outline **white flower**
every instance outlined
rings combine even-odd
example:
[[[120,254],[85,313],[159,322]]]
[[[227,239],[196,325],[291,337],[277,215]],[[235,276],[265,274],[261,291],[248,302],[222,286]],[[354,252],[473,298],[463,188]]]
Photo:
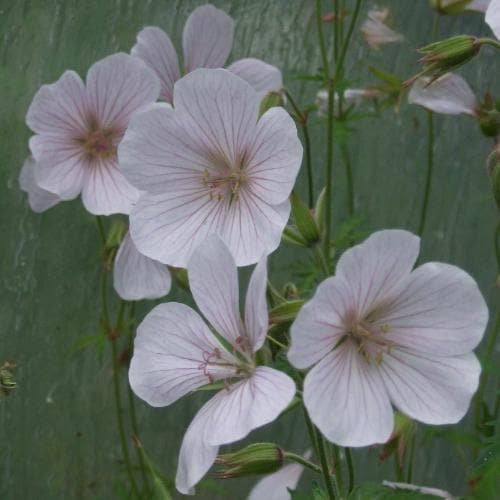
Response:
[[[479,102],[466,81],[461,76],[451,73],[447,73],[432,81],[430,77],[421,77],[414,82],[408,96],[408,102],[420,105],[430,110],[438,113],[455,115],[464,113],[474,116],[478,116]]]
[[[375,9],[370,10],[367,15],[367,18],[360,28],[364,36],[365,41],[370,48],[378,49],[381,45],[389,43],[400,42],[404,40],[403,35],[396,32],[387,26],[385,23],[389,15],[389,9],[385,8],[379,10]]]
[[[485,21],[490,27],[497,39],[500,39],[500,0],[491,0],[491,1],[486,11],[485,17]]]
[[[198,68],[218,68],[223,67],[231,51],[233,42],[234,22],[227,14],[210,4],[206,4],[195,9],[187,19],[183,33],[184,75]],[[144,60],[158,74],[162,85],[160,97],[167,102],[172,103],[174,85],[181,75],[176,51],[168,35],[158,27],[146,27],[137,35],[137,43],[132,49],[131,54]],[[275,67],[257,59],[251,58],[245,58],[237,61],[227,67],[228,70],[244,79],[254,87],[262,96],[271,91],[279,91],[282,87],[282,79],[281,72]]]
[[[373,88],[354,88],[344,90],[343,100],[346,105],[360,105],[363,101],[376,99],[382,96],[382,92],[380,90]],[[327,114],[328,98],[328,92],[326,89],[322,89],[317,92],[316,99],[316,103],[319,113]],[[334,93],[334,101],[337,105],[339,98],[338,93]]]
[[[252,489],[247,500],[289,500],[292,498],[288,490],[295,490],[304,469],[302,465],[296,463],[292,463],[284,466],[276,472],[266,476],[257,483]]]
[[[66,71],[56,83],[42,86],[33,99],[26,117],[27,124],[36,134],[30,140],[30,148],[36,162],[35,175],[37,184],[42,188],[57,195],[64,200],[70,200],[82,193],[82,201],[88,211],[94,214],[128,213],[138,196],[138,191],[127,182],[118,168],[116,150],[128,124],[131,115],[138,109],[155,101],[159,94],[159,82],[157,77],[142,61],[127,54],[113,54],[96,63],[89,69],[85,85],[75,71]]]
[[[312,420],[329,440],[343,446],[364,446],[387,441],[394,428],[392,405],[411,418],[425,423],[438,425],[456,423],[464,416],[478,384],[480,364],[472,351],[481,340],[488,320],[487,306],[474,280],[463,270],[449,264],[430,262],[411,270],[419,254],[419,238],[406,231],[386,230],[375,233],[364,242],[346,251],[338,261],[336,275],[321,283],[314,296],[301,310],[291,328],[291,346],[288,355],[291,364],[302,369],[314,365],[304,380],[304,402]]]
[[[171,277],[168,268],[164,265],[139,253],[134,244],[128,232],[121,243],[114,261],[113,276],[113,282],[115,290],[122,299],[132,301],[136,300],[160,298],[166,295],[170,291],[171,283]]]
[[[35,177],[36,162],[34,161],[32,157],[28,157],[25,161],[20,172],[19,181],[20,188],[28,194],[28,201],[31,209],[35,212],[39,213],[43,212],[59,203],[61,200],[58,196],[40,187],[37,183]]]
[[[267,276],[265,257],[261,259],[252,274],[246,296],[244,320],[240,316],[237,270],[233,257],[218,237],[211,237],[194,253],[188,264],[188,273],[191,290],[196,303],[219,337],[215,335],[197,313],[188,306],[173,302],[160,305],[153,309],[139,326],[129,373],[131,387],[137,395],[153,406],[167,406],[199,387],[217,381],[224,381],[225,386],[202,407],[189,426],[182,443],[175,486],[182,493],[192,492],[194,486],[205,474],[214,462],[219,446],[242,439],[251,431],[276,419],[291,401],[295,393],[295,385],[290,377],[274,369],[256,365],[255,352],[262,347],[267,334],[268,316],[265,296]]]
[[[293,120],[283,108],[273,107],[259,118],[259,95],[247,82],[223,69],[197,69],[174,84],[173,109],[168,104],[158,104],[133,118],[118,151],[121,170],[135,187],[146,192],[140,198],[130,216],[130,231],[138,250],[149,257],[173,266],[185,267],[194,249],[211,234],[218,234],[229,248],[238,266],[256,263],[263,253],[270,253],[279,245],[281,234],[290,214],[289,197],[301,163],[302,149]]]

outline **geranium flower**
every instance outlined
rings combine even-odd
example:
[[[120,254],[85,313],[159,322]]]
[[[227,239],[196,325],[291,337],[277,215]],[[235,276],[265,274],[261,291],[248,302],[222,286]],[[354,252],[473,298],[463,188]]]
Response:
[[[291,401],[295,393],[295,385],[290,377],[272,368],[256,365],[255,353],[264,343],[268,326],[268,315],[265,295],[267,276],[265,256],[261,259],[252,274],[247,291],[244,320],[240,317],[237,269],[233,258],[224,244],[216,237],[211,237],[195,251],[188,265],[188,276],[194,300],[216,333],[214,334],[198,314],[186,305],[172,302],[159,305],[150,312],[138,328],[129,374],[130,385],[138,396],[153,406],[167,406],[199,387],[222,380],[225,386],[203,406],[194,418],[185,434],[180,453],[176,482],[177,489],[183,493],[193,492],[193,486],[204,476],[215,460],[219,446],[242,439],[252,430],[275,420]]]
[[[119,148],[120,169],[136,188],[144,191],[130,215],[130,231],[138,250],[149,257],[176,267],[185,267],[194,249],[211,234],[218,234],[229,248],[239,266],[255,263],[263,254],[272,252],[278,245],[290,212],[289,196],[301,163],[302,149],[293,120],[283,108],[271,108],[259,118],[259,95],[247,82],[223,69],[198,69],[187,75],[175,84],[172,109],[168,104],[158,104],[134,117]]]
[[[58,196],[43,189],[36,183],[35,174],[36,163],[32,157],[28,157],[25,161],[22,167],[19,178],[19,183],[21,190],[27,193],[30,207],[35,212],[40,213],[45,211],[59,203],[61,200]]]
[[[155,102],[159,94],[160,85],[157,77],[142,61],[127,54],[113,54],[94,64],[88,71],[85,85],[75,71],[66,71],[56,83],[43,85],[34,97],[26,117],[27,124],[36,134],[30,140],[30,148],[36,163],[35,175],[37,184],[42,188],[57,195],[64,200],[70,200],[82,193],[82,201],[87,210],[94,214],[128,213],[140,193],[127,182],[118,168],[116,150],[128,124],[131,115],[142,106]]]
[[[301,310],[291,328],[291,347],[287,356],[293,365],[302,369],[315,365],[306,376],[304,384],[304,402],[312,420],[329,440],[343,446],[364,446],[388,441],[394,424],[392,405],[411,418],[429,424],[439,425],[456,423],[464,416],[478,384],[480,364],[472,351],[482,338],[488,319],[487,306],[474,280],[463,270],[449,264],[429,262],[411,271],[419,252],[419,237],[403,230],[386,230],[375,233],[364,242],[346,251],[339,259],[335,276],[322,282],[313,297]]]
[[[343,98],[344,104],[348,106],[351,105],[359,105],[366,100],[370,100],[372,101],[384,95],[379,89],[373,88],[349,88],[344,91]],[[326,114],[328,105],[328,92],[326,89],[322,89],[317,92],[316,99],[316,105],[320,114]],[[334,103],[337,104],[339,99],[338,93],[334,93]]]
[[[229,15],[210,4],[206,4],[195,9],[187,19],[183,33],[183,73],[179,67],[177,53],[168,35],[158,27],[146,27],[137,35],[137,44],[131,49],[131,54],[144,60],[156,73],[161,81],[161,99],[172,104],[174,84],[181,76],[199,68],[220,68],[224,66],[229,55],[233,44],[234,21]],[[244,79],[254,87],[262,97],[268,92],[282,90],[282,79],[281,72],[275,67],[255,58],[246,58],[237,61],[227,67],[228,70]]]
[[[500,39],[500,0],[491,0],[485,14],[485,21],[490,27],[497,39]]]
[[[366,43],[370,48],[379,49],[381,45],[404,41],[404,36],[403,35],[394,31],[385,24],[389,15],[389,9],[384,8],[382,9],[373,9],[368,12],[367,18],[362,25],[361,28]]]
[[[171,282],[171,277],[168,268],[164,265],[139,253],[134,244],[128,231],[121,243],[115,258],[113,272],[113,279],[114,289],[122,299],[132,301],[137,300],[161,298],[170,292]]]
[[[457,114],[468,114],[477,117],[480,104],[465,79],[458,75],[451,73],[447,73],[438,78],[433,81],[430,77],[421,77],[414,82],[408,96],[409,103],[417,104],[437,113],[456,115]]]

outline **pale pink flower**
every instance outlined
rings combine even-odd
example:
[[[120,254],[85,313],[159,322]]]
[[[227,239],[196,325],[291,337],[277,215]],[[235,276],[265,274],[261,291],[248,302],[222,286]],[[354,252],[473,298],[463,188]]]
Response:
[[[193,250],[211,234],[218,234],[229,248],[239,266],[255,263],[265,253],[270,253],[279,245],[282,231],[290,214],[289,197],[301,163],[302,149],[293,120],[282,107],[271,108],[259,118],[259,95],[247,82],[223,69],[197,69],[174,84],[173,108],[165,103],[157,104],[132,119],[118,152],[121,170],[135,187],[145,192],[139,199],[130,216],[130,231],[135,244],[140,252],[163,263],[184,268]]]
[[[115,258],[113,272],[113,279],[114,289],[122,299],[132,301],[137,300],[161,298],[170,292],[171,282],[171,277],[168,268],[163,264],[147,257],[138,252],[128,232],[127,232],[119,248]]]
[[[297,463],[292,463],[284,466],[276,472],[267,475],[256,484],[252,489],[247,500],[289,500],[292,498],[288,490],[295,490],[305,467]],[[304,458],[309,458],[311,454],[309,451],[304,454]]]
[[[438,78],[433,81],[430,77],[423,77],[419,78],[413,83],[408,96],[408,102],[420,105],[430,110],[438,113],[455,115],[458,114],[468,114],[477,117],[480,104],[465,79],[458,75],[451,73],[447,73]]]
[[[211,237],[196,250],[188,264],[188,277],[194,300],[219,337],[214,334],[198,314],[188,306],[174,302],[162,304],[153,309],[139,326],[129,373],[130,384],[136,394],[154,407],[170,405],[183,396],[204,385],[223,380],[225,386],[200,409],[188,428],[181,447],[176,482],[177,489],[183,493],[192,492],[194,486],[205,474],[214,462],[220,446],[242,439],[251,431],[276,419],[291,401],[295,393],[295,384],[290,377],[274,369],[256,364],[255,354],[265,341],[268,325],[266,294],[267,270],[264,256],[255,267],[248,286],[243,321],[239,311],[239,292],[237,270],[233,257],[218,237]]]
[[[374,233],[364,242],[344,252],[338,261],[336,275],[322,282],[313,297],[301,310],[291,328],[291,346],[288,355],[291,364],[301,369],[315,365],[306,376],[304,384],[304,402],[312,420],[329,440],[343,446],[363,446],[386,442],[390,437],[394,423],[392,405],[409,417],[427,424],[439,425],[456,423],[464,416],[478,384],[480,364],[472,351],[481,340],[488,320],[488,309],[475,281],[464,271],[454,266],[436,262],[427,263],[412,270],[419,252],[419,237],[402,230],[385,230]]]
[[[37,183],[35,177],[35,173],[36,163],[32,157],[28,157],[25,161],[22,167],[19,178],[19,183],[21,190],[27,193],[29,206],[33,211],[39,213],[43,212],[59,203],[61,200],[58,196],[41,188]]]
[[[365,101],[369,100],[373,100],[383,96],[383,94],[379,89],[373,88],[349,88],[344,91],[343,99],[344,104],[348,106],[353,105],[359,105]],[[328,92],[326,89],[322,89],[317,92],[316,99],[316,104],[318,108],[318,112],[325,114],[329,111],[327,110],[328,104]],[[334,95],[334,103],[337,104],[339,100],[339,96],[336,92]]]
[[[500,39],[500,0],[491,0],[491,1],[486,11],[485,17],[485,21],[489,26],[493,32],[497,39]]]
[[[362,25],[361,28],[366,43],[370,48],[379,49],[383,44],[399,42],[404,41],[404,36],[401,34],[394,31],[385,24],[389,15],[389,10],[387,7],[382,9],[373,9],[368,12],[367,18]]]
[[[85,85],[75,71],[66,71],[56,83],[42,86],[33,99],[26,117],[27,124],[36,134],[30,140],[30,148],[36,162],[35,175],[37,184],[42,188],[57,195],[64,200],[73,199],[81,193],[83,203],[88,211],[94,214],[128,213],[139,195],[138,191],[127,182],[118,168],[116,150],[128,124],[131,115],[142,106],[153,103],[158,97],[160,84],[158,78],[142,61],[127,54],[113,54],[96,63],[89,69]]]
[[[187,19],[183,33],[183,72],[179,67],[177,53],[168,35],[158,27],[146,27],[137,35],[137,43],[132,49],[131,54],[144,60],[157,74],[161,81],[161,99],[172,104],[174,84],[181,76],[199,68],[219,68],[224,66],[229,55],[233,44],[234,21],[229,15],[210,4],[206,4],[195,9]],[[252,58],[246,58],[237,61],[227,67],[227,69],[244,79],[254,87],[262,97],[268,92],[282,90],[282,77],[279,69],[260,60]]]

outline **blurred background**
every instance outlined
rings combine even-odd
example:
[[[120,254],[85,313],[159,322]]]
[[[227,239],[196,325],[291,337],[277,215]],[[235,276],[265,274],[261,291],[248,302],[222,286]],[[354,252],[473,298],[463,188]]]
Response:
[[[0,499],[97,499],[126,498],[125,474],[115,421],[109,345],[100,355],[94,346],[77,350],[82,338],[96,333],[99,314],[100,240],[93,217],[84,210],[79,200],[62,203],[41,215],[33,213],[18,185],[19,170],[28,153],[29,130],[25,124],[25,113],[39,85],[57,80],[65,69],[75,69],[83,78],[91,63],[116,51],[128,52],[135,42],[136,33],[145,25],[156,25],[168,32],[178,50],[186,17],[203,0],[0,0],[0,362],[15,362],[16,391],[0,401]],[[493,237],[498,216],[486,173],[486,158],[493,146],[470,117],[436,116],[435,172],[426,227],[423,237],[421,261],[436,260],[457,264],[474,276],[491,305],[499,303]],[[405,97],[399,110],[387,109],[377,117],[352,122],[348,145],[353,165],[357,212],[363,231],[397,227],[417,231],[426,165],[426,111],[407,104]],[[296,79],[299,75],[317,72],[320,64],[313,0],[212,0],[213,4],[227,12],[236,22],[234,47],[229,60],[253,56],[282,68],[285,84],[301,107],[314,102],[319,83]],[[393,28],[405,35],[405,41],[374,51],[365,47],[359,28],[373,2],[365,1],[347,58],[346,76],[356,87],[377,83],[367,68],[371,65],[407,78],[419,71],[416,49],[430,42],[433,13],[427,0],[380,0],[377,6],[390,8]],[[162,473],[173,477],[182,435],[205,396],[195,395],[164,409],[154,409],[136,399],[141,442]],[[461,495],[467,491],[467,473],[460,438],[454,443],[420,429],[414,483],[440,487]],[[299,453],[309,446],[300,410],[251,435],[250,440],[273,440]],[[460,71],[480,97],[489,89],[498,94],[499,57],[494,49],[484,48],[480,56]],[[284,245],[271,257],[271,273],[278,285],[283,285],[308,262],[304,251]],[[456,34],[490,35],[480,13],[441,17],[439,38]],[[244,498],[254,480],[215,481],[209,479],[198,490],[197,499]],[[393,478],[393,463],[378,464],[380,449],[375,448],[354,451],[359,479]],[[324,119],[314,114],[310,116],[317,189],[321,184],[326,133]],[[334,232],[347,217],[345,170],[336,156],[334,186]],[[138,304],[138,321],[154,306],[153,301]],[[305,172],[300,173],[298,191],[306,197]],[[184,298],[175,287],[168,299]],[[310,477],[304,476],[302,484],[308,486]]]

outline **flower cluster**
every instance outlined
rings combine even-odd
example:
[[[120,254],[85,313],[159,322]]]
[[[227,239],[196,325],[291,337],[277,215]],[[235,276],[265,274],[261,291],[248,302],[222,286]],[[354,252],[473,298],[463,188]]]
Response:
[[[282,91],[281,71],[253,57],[237,61],[224,68],[233,43],[233,19],[209,4],[193,11],[184,26],[182,64],[167,34],[156,26],[142,29],[130,54],[113,54],[97,62],[88,71],[85,82],[74,71],[66,71],[57,82],[40,87],[29,108],[26,120],[34,134],[29,143],[31,155],[21,168],[20,183],[34,211],[40,212],[81,195],[84,207],[94,215],[124,214],[129,220],[114,258],[114,289],[126,301],[165,297],[171,289],[170,266],[187,269],[190,292],[200,312],[176,301],[158,304],[138,326],[128,378],[134,393],[153,407],[164,407],[205,386],[218,387],[218,392],[202,406],[188,427],[181,446],[175,487],[188,495],[215,462],[219,447],[243,439],[252,431],[277,419],[296,396],[301,399],[312,422],[330,442],[355,448],[389,441],[394,428],[394,408],[414,420],[433,425],[455,423],[464,416],[479,382],[480,365],[473,351],[482,338],[488,319],[487,306],[473,278],[455,266],[433,261],[413,269],[419,253],[420,238],[405,230],[381,230],[344,252],[336,264],[335,275],[326,278],[296,315],[290,329],[291,341],[286,353],[294,377],[266,364],[259,353],[266,343],[269,328],[267,258],[279,245],[291,211],[290,198],[302,160],[302,148],[294,121],[282,106],[262,111],[261,101],[268,93]],[[417,79],[408,100],[438,112],[482,117],[481,105],[463,78],[449,73],[435,80]],[[255,487],[250,498],[281,498],[286,487],[295,488],[303,466],[290,463]],[[370,48],[404,39],[385,25],[387,9],[372,12],[361,29]],[[349,89],[334,98],[349,104],[382,96],[380,89]],[[243,308],[240,314],[238,266],[254,265]],[[498,1],[490,2],[485,18],[495,31],[498,24]]]

